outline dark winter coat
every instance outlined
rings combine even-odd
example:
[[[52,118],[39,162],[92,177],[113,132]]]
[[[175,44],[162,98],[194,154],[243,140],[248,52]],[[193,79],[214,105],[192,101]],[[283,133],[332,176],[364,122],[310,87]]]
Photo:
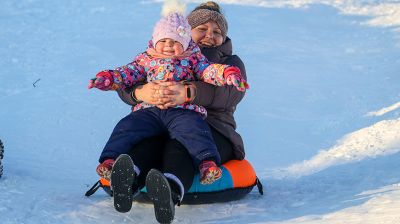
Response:
[[[240,92],[233,86],[225,86],[219,87],[200,81],[191,82],[197,86],[197,93],[196,97],[192,103],[203,106],[207,109],[208,114],[206,120],[208,124],[217,130],[231,141],[234,151],[235,159],[243,159],[245,156],[243,141],[240,135],[235,131],[236,127],[236,123],[233,115],[239,102],[243,99],[245,92]],[[232,45],[231,40],[227,37],[226,41],[220,46],[213,48],[201,48],[201,53],[205,55],[210,62],[235,66],[241,70],[242,76],[245,80],[247,80],[245,68],[244,64],[238,56],[232,54]],[[118,93],[121,99],[128,104],[134,106],[137,104],[132,98],[129,89],[118,91]]]

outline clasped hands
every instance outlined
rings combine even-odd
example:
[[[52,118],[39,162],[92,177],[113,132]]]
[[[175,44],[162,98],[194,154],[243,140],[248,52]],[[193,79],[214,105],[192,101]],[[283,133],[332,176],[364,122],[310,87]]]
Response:
[[[168,81],[153,81],[143,85],[136,88],[135,93],[136,98],[146,103],[154,105],[161,109],[165,109],[177,106],[184,103],[186,98],[186,94],[184,84],[180,82]]]

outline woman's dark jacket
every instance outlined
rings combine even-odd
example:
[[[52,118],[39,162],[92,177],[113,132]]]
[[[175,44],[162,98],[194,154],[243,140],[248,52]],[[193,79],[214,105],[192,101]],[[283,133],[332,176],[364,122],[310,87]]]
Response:
[[[243,141],[240,135],[235,131],[236,127],[236,123],[233,116],[236,109],[237,104],[241,101],[245,94],[245,92],[240,92],[233,86],[227,86],[219,87],[199,81],[191,82],[196,85],[197,89],[196,97],[192,103],[203,106],[207,109],[207,116],[206,120],[208,124],[217,130],[231,141],[234,151],[235,158],[240,160],[244,158],[245,156]],[[239,57],[235,55],[232,55],[232,45],[231,40],[227,37],[225,42],[220,46],[213,48],[201,48],[201,52],[205,55],[207,59],[211,62],[230,65],[238,67],[241,71],[243,77],[247,80],[245,68],[243,63]],[[126,89],[118,92],[120,98],[126,103],[133,106],[137,104],[132,98],[130,93],[131,89]]]

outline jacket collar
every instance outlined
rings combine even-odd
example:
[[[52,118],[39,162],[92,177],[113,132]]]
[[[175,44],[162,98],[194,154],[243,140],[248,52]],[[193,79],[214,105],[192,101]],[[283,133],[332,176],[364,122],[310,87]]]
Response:
[[[226,57],[232,55],[232,43],[230,38],[228,37],[227,36],[225,41],[222,45],[215,47],[208,48],[206,47],[200,47],[201,52],[205,55],[208,60],[215,63],[219,63]]]

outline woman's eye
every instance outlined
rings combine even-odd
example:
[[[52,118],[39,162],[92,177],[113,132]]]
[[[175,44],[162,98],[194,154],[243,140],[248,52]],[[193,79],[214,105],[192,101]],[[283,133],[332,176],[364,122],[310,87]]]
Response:
[[[222,32],[219,30],[214,30],[214,34],[222,35]]]

